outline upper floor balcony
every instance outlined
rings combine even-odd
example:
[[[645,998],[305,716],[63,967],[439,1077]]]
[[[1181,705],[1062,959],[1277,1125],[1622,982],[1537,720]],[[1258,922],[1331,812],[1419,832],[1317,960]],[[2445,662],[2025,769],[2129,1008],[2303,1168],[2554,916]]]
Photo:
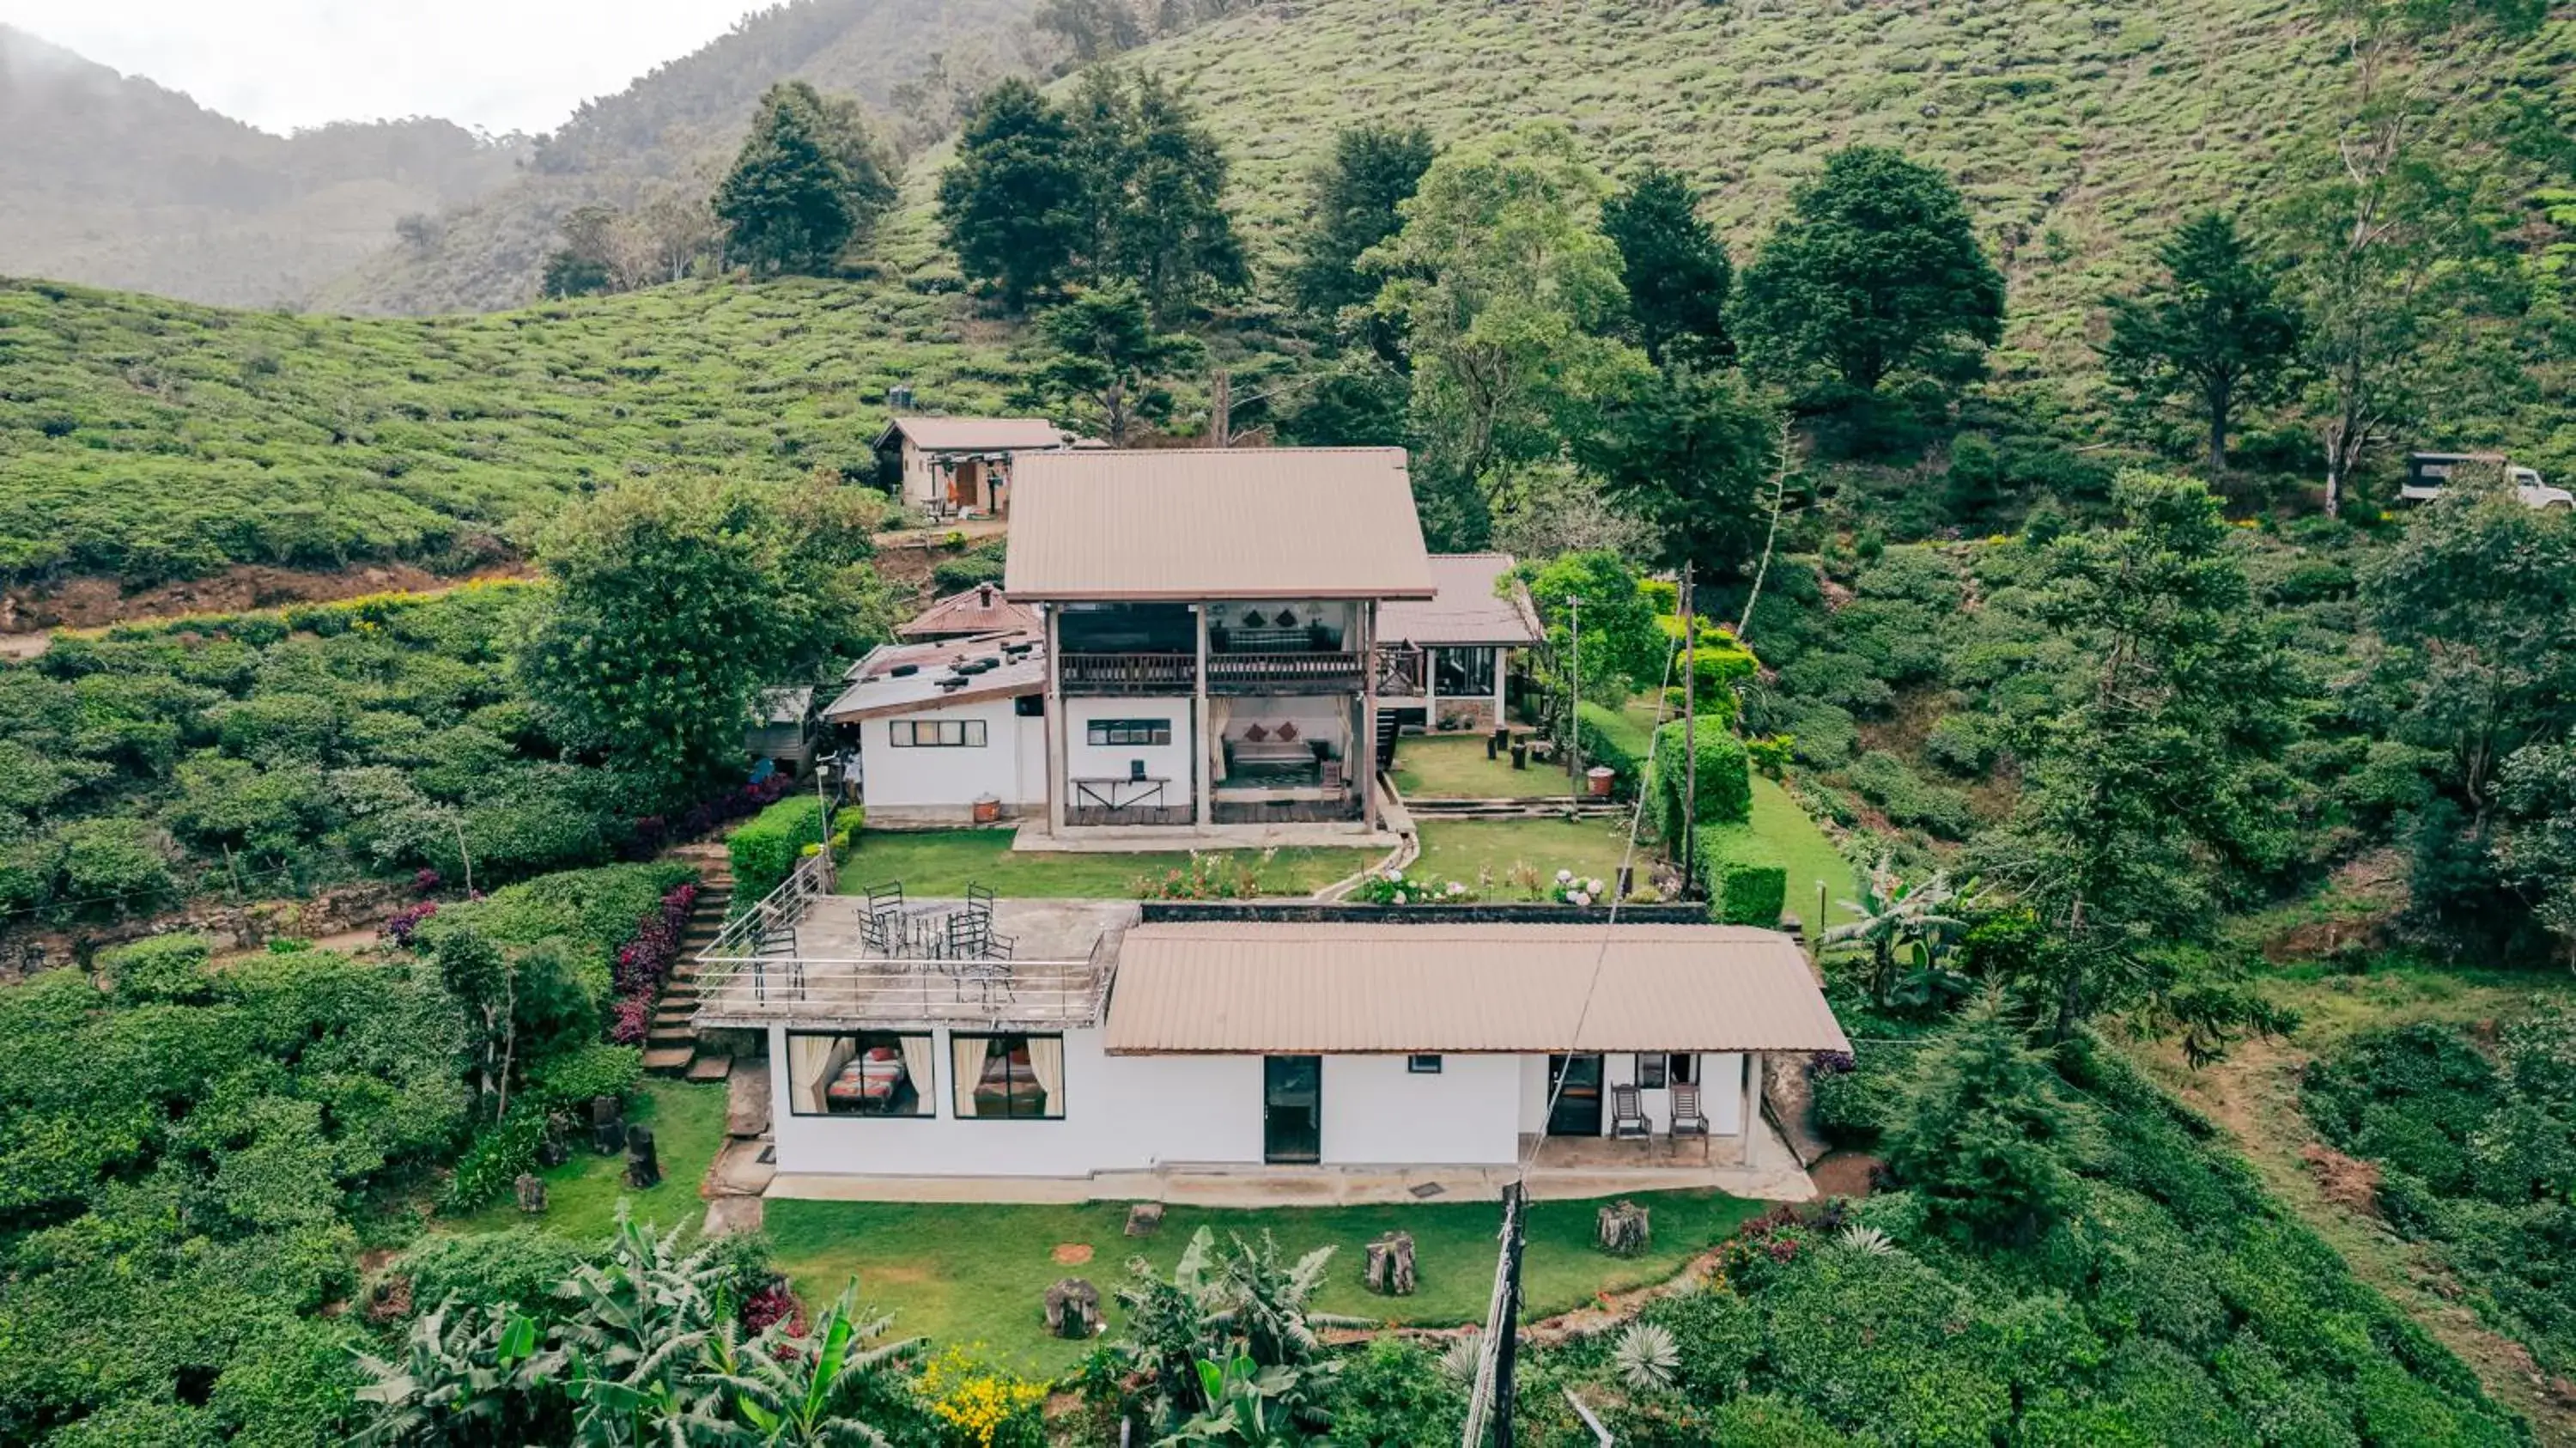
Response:
[[[1209,653],[1206,669],[1207,691],[1213,695],[1324,694],[1360,692],[1370,675],[1367,657],[1357,651],[1323,650]],[[1059,681],[1067,696],[1174,695],[1195,693],[1199,682],[1196,653],[1145,652],[1127,653],[1067,653],[1058,659]]]

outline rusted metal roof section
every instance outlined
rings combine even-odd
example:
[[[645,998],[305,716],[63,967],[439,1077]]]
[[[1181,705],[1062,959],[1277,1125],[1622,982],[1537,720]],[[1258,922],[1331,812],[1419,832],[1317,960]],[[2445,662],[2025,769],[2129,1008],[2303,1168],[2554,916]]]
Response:
[[[1849,1045],[1797,946],[1785,935],[1747,927],[1470,924],[1389,926],[1208,923],[1140,925],[1125,935],[1107,1012],[1106,1050],[1119,1054],[1208,1053],[1478,1053],[1849,1050]]]
[[[942,417],[906,415],[893,419],[875,444],[882,448],[891,435],[900,434],[921,450],[935,452],[995,452],[1066,447],[1074,437],[1045,418]]]
[[[1012,598],[1035,600],[1334,598],[1431,599],[1437,594],[1414,506],[1404,450],[1392,448],[1085,450],[1025,455],[1016,460],[1012,488],[1012,534],[1003,589]]]
[[[1515,562],[1509,554],[1489,553],[1431,555],[1428,559],[1438,595],[1431,600],[1390,602],[1380,611],[1377,635],[1382,642],[1435,646],[1533,646],[1541,640],[1541,629],[1527,590],[1515,579],[1508,579]]]
[[[932,640],[980,635],[1003,631],[1024,632],[1032,636],[1042,633],[1044,623],[1034,607],[1003,599],[997,585],[986,583],[940,600],[895,631],[906,640]]]

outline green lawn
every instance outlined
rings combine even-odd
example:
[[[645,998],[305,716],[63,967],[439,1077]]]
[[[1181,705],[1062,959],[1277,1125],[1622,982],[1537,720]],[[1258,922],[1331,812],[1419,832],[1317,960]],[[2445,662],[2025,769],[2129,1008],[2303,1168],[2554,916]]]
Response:
[[[1418,828],[1423,853],[1408,873],[1478,884],[1481,872],[1489,872],[1492,885],[1485,898],[1506,901],[1525,897],[1511,879],[1516,864],[1536,870],[1542,884],[1551,884],[1560,868],[1612,882],[1626,851],[1629,822],[1624,815],[1616,818],[1492,820],[1425,819]],[[1651,839],[1640,839],[1635,854],[1638,875],[1643,879],[1661,853]]]
[[[971,881],[1004,896],[1067,898],[1129,898],[1138,877],[1189,867],[1187,852],[1093,853],[1018,853],[1011,850],[1011,829],[966,829],[929,832],[863,831],[841,871],[841,889],[852,892],[866,885],[898,880],[914,898],[958,897]],[[1360,871],[1382,856],[1374,850],[1303,848],[1225,852],[1254,870],[1266,893],[1301,896]]]
[[[634,1218],[667,1228],[702,1212],[699,1188],[723,1141],[727,1104],[727,1087],[657,1079],[645,1081],[629,1104],[629,1122],[651,1126],[665,1179],[649,1191],[635,1192],[624,1185],[625,1154],[601,1157],[582,1142],[572,1160],[545,1172],[550,1202],[540,1224],[558,1235],[585,1240],[606,1238],[613,1231],[615,1203],[621,1198],[629,1199]],[[507,1199],[447,1225],[461,1231],[500,1231],[527,1221]]]
[[[1767,859],[1785,866],[1788,875],[1784,910],[1809,921],[1816,918],[1820,882],[1823,886],[1827,924],[1855,917],[1845,906],[1857,893],[1853,870],[1815,821],[1802,810],[1779,783],[1756,774],[1752,779],[1752,807],[1749,822],[1702,830],[1703,848],[1720,849],[1737,837],[1749,835],[1761,846]]]
[[[1493,1202],[1242,1211],[1172,1208],[1159,1235],[1139,1241],[1124,1237],[1125,1205],[986,1206],[771,1201],[765,1219],[781,1263],[807,1301],[828,1300],[855,1274],[861,1301],[896,1313],[895,1332],[972,1345],[1025,1372],[1055,1372],[1070,1366],[1088,1349],[1044,1335],[1039,1300],[1045,1286],[1066,1275],[1080,1275],[1109,1293],[1126,1278],[1125,1261],[1139,1252],[1167,1270],[1198,1226],[1248,1234],[1270,1229],[1291,1253],[1329,1244],[1338,1248],[1317,1307],[1329,1313],[1439,1325],[1481,1320],[1491,1288],[1499,1209]],[[1639,1195],[1654,1211],[1655,1248],[1637,1259],[1612,1259],[1591,1246],[1596,1202],[1535,1203],[1530,1212],[1524,1286],[1531,1318],[1568,1310],[1601,1293],[1662,1280],[1763,1207],[1710,1191]],[[1402,1301],[1370,1295],[1360,1282],[1364,1243],[1390,1228],[1410,1231],[1416,1239],[1421,1291]],[[1093,1256],[1078,1266],[1056,1260],[1060,1247],[1088,1247]],[[1124,1324],[1114,1301],[1108,1310],[1113,1334]]]
[[[1407,737],[1400,742],[1393,776],[1397,789],[1406,798],[1447,799],[1525,798],[1569,795],[1572,784],[1560,769],[1538,763],[1517,771],[1511,767],[1508,755],[1488,760],[1484,735],[1469,737]]]

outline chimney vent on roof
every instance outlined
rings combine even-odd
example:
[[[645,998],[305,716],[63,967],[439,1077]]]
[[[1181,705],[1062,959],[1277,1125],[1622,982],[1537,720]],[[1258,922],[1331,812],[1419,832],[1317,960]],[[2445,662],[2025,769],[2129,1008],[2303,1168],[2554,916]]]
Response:
[[[978,585],[978,602],[980,607],[989,608],[993,605],[993,585],[989,582]]]

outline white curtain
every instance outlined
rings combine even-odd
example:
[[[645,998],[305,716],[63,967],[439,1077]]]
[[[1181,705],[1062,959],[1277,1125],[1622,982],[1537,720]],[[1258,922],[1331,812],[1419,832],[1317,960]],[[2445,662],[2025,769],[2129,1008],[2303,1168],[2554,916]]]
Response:
[[[980,1082],[990,1043],[989,1038],[952,1035],[951,1039],[954,1074],[953,1098],[956,1118],[961,1119],[975,1118],[978,1114],[974,1091]]]
[[[1230,699],[1223,697],[1209,699],[1209,737],[1206,743],[1209,760],[1209,777],[1212,783],[1222,783],[1229,775],[1224,745],[1226,730],[1230,722],[1232,708]]]
[[[933,1036],[926,1035],[905,1035],[898,1038],[906,1070],[916,1094],[918,1114],[927,1116],[936,1114],[930,1091],[934,1083],[935,1043]]]
[[[792,1089],[804,1112],[817,1115],[825,1111],[824,1087],[834,1074],[855,1055],[855,1039],[846,1037],[790,1036],[789,1041]]]
[[[1046,1095],[1045,1113],[1049,1115],[1064,1115],[1064,1050],[1062,1037],[1030,1036],[1026,1041],[1031,1072]]]

